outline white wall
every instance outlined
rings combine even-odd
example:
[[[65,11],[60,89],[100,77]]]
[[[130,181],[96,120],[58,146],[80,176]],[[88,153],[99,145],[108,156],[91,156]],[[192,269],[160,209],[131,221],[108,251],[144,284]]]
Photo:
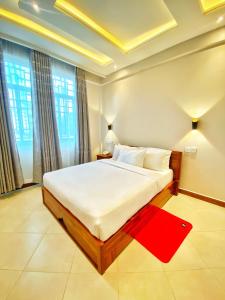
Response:
[[[93,82],[87,80],[86,82],[87,86],[87,93],[88,103],[89,117],[90,137],[91,141],[92,159],[95,160],[96,158],[96,154],[100,152],[101,138],[101,124],[100,126],[101,118],[101,110],[102,92],[102,88],[100,85]]]
[[[174,149],[183,151],[185,146],[195,145],[199,148],[195,156],[184,153],[182,166],[181,187],[188,190],[225,201],[225,46],[223,45],[178,59],[113,83],[108,84],[103,87],[103,98],[102,139],[104,140],[106,133],[106,124],[112,122],[114,132],[121,143],[136,145],[151,146]],[[199,131],[191,130],[191,117],[200,117]]]

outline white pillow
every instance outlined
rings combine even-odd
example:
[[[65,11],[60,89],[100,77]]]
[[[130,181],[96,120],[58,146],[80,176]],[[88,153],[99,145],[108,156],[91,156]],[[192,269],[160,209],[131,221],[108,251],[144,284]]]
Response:
[[[128,149],[133,150],[137,148],[133,147],[132,147],[125,145],[118,144],[114,146],[113,155],[112,159],[113,158],[114,160],[118,160],[116,159],[118,158],[120,149]]]
[[[123,148],[125,149],[119,149],[119,154],[117,160],[117,161],[122,162],[133,165],[140,167],[143,167],[143,164],[145,156],[145,150],[132,150]]]
[[[155,148],[146,148],[145,156],[144,161],[143,167],[149,169],[157,170],[159,171],[164,170],[168,170],[169,169],[169,165],[171,153],[173,151],[163,149]]]

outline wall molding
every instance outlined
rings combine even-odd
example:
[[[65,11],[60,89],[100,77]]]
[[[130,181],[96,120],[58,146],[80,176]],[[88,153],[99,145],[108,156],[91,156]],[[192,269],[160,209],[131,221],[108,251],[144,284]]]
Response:
[[[11,35],[7,35],[0,32],[0,38],[19,45],[30,49],[38,51],[50,56],[50,57],[54,58],[71,65],[83,69],[88,75],[92,77],[92,81],[95,82],[99,83],[101,86],[100,81],[104,78],[106,78],[104,76],[95,72],[91,69],[83,66],[78,63],[75,64],[73,61],[57,54],[41,47],[39,47],[27,41],[24,41],[18,38],[12,37]]]
[[[213,48],[225,45],[225,26],[219,28],[195,37],[175,45],[167,49],[157,53],[138,62],[121,69],[101,79],[102,85],[104,86],[133,76],[137,74],[157,67],[184,57],[196,54],[197,53],[206,51]]]
[[[75,65],[72,61],[45,49],[35,46],[29,42],[25,42],[17,38],[4,34],[0,33],[0,38],[2,38],[26,47],[45,53],[52,57],[60,60],[64,62],[72,65],[77,66],[85,70],[87,75],[87,80],[98,85],[103,87],[112,83],[118,81],[134,76],[139,73],[155,68],[178,59],[211,49],[220,46],[225,45],[225,25],[219,28],[195,37],[175,45],[169,48],[148,57],[144,59],[119,70],[108,75],[103,75],[94,71],[87,67],[82,66],[78,63]]]
[[[100,86],[103,86],[99,83],[88,79],[84,80],[86,81],[86,83],[92,84],[98,86],[102,87]]]
[[[200,194],[187,190],[180,188],[179,187],[179,192],[185,195],[187,195],[198,199],[203,201],[207,202],[223,207],[225,207],[225,201],[224,201],[214,198],[204,195]]]

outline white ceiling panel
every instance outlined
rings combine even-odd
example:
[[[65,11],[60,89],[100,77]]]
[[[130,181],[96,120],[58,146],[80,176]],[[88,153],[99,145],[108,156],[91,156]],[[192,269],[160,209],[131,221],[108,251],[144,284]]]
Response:
[[[155,29],[171,20],[175,20],[176,26],[146,40],[127,52],[123,51],[116,45],[85,23],[58,10],[54,6],[54,0],[0,0],[0,13],[2,8],[3,9],[24,17],[64,37],[68,40],[100,56],[106,56],[110,59],[109,63],[101,65],[96,61],[68,48],[66,45],[60,45],[46,37],[31,31],[27,28],[21,27],[20,25],[6,19],[0,15],[0,34],[9,38],[41,50],[102,76],[106,76],[114,72],[153,55],[177,44],[201,34],[225,25],[225,7],[220,7],[210,12],[204,14],[199,0],[104,0],[67,0],[67,2],[73,5],[102,28],[113,35],[123,43],[128,43],[138,37],[143,35],[147,32]],[[33,8],[32,3],[38,4],[38,12]]]

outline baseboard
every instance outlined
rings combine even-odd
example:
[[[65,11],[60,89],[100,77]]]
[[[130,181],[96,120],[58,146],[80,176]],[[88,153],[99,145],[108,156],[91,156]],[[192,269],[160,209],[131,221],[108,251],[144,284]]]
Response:
[[[38,183],[28,182],[23,184],[22,188],[26,188],[37,184]]]
[[[186,195],[202,200],[219,206],[224,207],[225,207],[225,202],[217,199],[213,198],[203,195],[193,192],[183,189],[179,188],[179,192]]]

